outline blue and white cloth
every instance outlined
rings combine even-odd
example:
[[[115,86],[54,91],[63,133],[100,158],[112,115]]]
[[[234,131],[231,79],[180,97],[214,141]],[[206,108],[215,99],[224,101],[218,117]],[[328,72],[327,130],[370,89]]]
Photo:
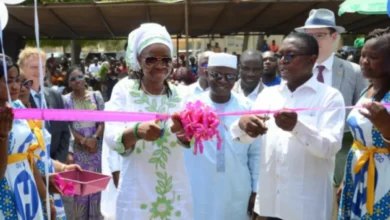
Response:
[[[375,156],[375,197],[373,211],[372,215],[369,214],[366,207],[367,185],[368,161],[364,166],[356,175],[354,172],[354,168],[357,162],[364,152],[352,148],[347,157],[346,169],[344,179],[344,188],[342,194],[339,212],[339,220],[349,220],[362,219],[379,220],[390,219],[390,154],[376,153]],[[357,109],[353,109],[348,117],[347,122],[351,130],[354,139],[360,142],[366,147],[374,146],[378,148],[386,148],[386,144],[381,137],[381,133],[377,130],[369,120],[359,113]],[[383,99],[381,103],[390,103],[390,92],[388,92]],[[367,98],[363,96],[360,100],[357,105],[373,101]]]
[[[43,210],[35,181],[28,161],[27,159],[22,161],[7,165],[6,173],[4,178],[0,180],[0,219],[9,220],[40,220],[44,219]],[[13,123],[12,131],[10,132],[9,137],[8,155],[22,153],[26,153],[31,144],[37,142],[36,138],[31,132],[26,120],[21,120],[15,119]],[[13,108],[20,108],[22,105],[19,100],[11,104]]]

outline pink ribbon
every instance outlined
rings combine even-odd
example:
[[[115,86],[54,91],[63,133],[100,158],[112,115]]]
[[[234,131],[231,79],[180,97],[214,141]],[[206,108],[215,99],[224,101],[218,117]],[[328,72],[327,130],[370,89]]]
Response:
[[[258,114],[273,114],[278,113],[282,110],[250,110],[248,111],[243,111],[229,112],[219,113],[218,116],[235,116],[239,115]],[[314,111],[331,110],[348,109],[361,108],[365,108],[361,105],[358,105],[354,106],[346,106],[338,107],[318,108],[298,108],[288,109],[295,112],[310,111]],[[383,106],[387,108],[389,108],[390,107],[390,103],[386,103],[384,104],[382,103]]]
[[[197,154],[198,148],[201,154],[203,151],[203,146],[202,141],[210,140],[215,137],[217,138],[217,150],[220,150],[222,142],[218,128],[220,122],[219,117],[224,116],[232,116],[254,114],[274,114],[279,112],[282,110],[258,110],[242,111],[218,113],[208,106],[204,105],[200,100],[194,103],[189,102],[184,110],[179,113],[186,133],[186,138],[189,140],[194,140],[194,154]],[[95,121],[99,122],[104,121],[127,122],[138,122],[156,120],[167,120],[171,116],[166,114],[147,113],[137,112],[125,112],[103,111],[71,110],[55,109],[13,109],[15,119],[43,120],[60,121]],[[324,108],[295,108],[290,110],[295,112],[310,111],[332,110],[341,109],[363,108],[363,106],[359,105],[355,106],[348,106]],[[74,188],[72,183],[65,183],[61,178],[56,176],[56,182],[58,186],[62,187],[64,194],[67,193],[73,196],[74,192]],[[390,108],[390,103],[383,104],[386,108]]]
[[[141,121],[148,121],[158,119],[166,119],[167,115],[153,113],[131,112],[105,111],[79,110],[52,109],[22,109],[14,108],[13,111],[15,120],[16,119],[41,120],[58,121],[94,121],[98,122],[105,121],[112,121],[121,122],[128,121],[126,122]]]
[[[65,196],[73,196],[75,193],[75,189],[73,183],[65,181],[65,180],[60,177],[60,175],[56,174],[55,175],[55,182],[57,186],[58,186]]]
[[[80,110],[49,109],[18,109],[14,108],[13,110],[15,119],[38,120],[61,121],[89,121],[104,122],[108,121],[115,122],[138,122],[156,120],[167,120],[170,116],[166,114],[135,112],[100,111]],[[280,110],[251,110],[249,111],[227,112],[221,113],[217,113],[218,116],[232,116],[236,115],[259,114],[271,114],[280,112]],[[301,108],[289,109],[297,112],[306,111],[313,111],[328,110],[341,109],[364,108],[360,105],[358,106],[354,106],[323,108]],[[383,104],[386,108],[390,108],[390,103],[385,103],[387,104]]]

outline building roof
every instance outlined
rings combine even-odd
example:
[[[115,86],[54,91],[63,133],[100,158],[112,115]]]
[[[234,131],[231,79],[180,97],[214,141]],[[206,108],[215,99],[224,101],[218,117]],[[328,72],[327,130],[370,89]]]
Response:
[[[130,31],[138,27],[143,22],[156,22],[166,26],[171,35],[185,35],[185,1],[169,4],[164,3],[122,2],[97,2],[75,3],[59,3],[43,4],[38,7],[40,34],[42,38],[57,39],[113,39],[126,38]],[[247,32],[262,32],[268,35],[275,34],[287,34],[295,28],[304,24],[310,10],[314,8],[327,8],[337,13],[341,0],[248,0],[238,3],[239,0],[192,0],[188,6],[189,18],[189,36],[196,37],[204,35],[219,34],[226,35]],[[337,24],[345,27],[349,32],[361,34],[365,34],[375,28],[390,26],[390,20],[387,15],[373,15],[345,14],[336,18]],[[8,5],[9,20],[5,31],[17,33],[29,39],[34,39],[34,6],[16,6]]]

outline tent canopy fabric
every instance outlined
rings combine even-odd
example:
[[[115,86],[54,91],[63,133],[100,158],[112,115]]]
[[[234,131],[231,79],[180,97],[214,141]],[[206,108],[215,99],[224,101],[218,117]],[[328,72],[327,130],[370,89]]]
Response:
[[[145,22],[156,22],[166,26],[171,35],[185,35],[185,4],[183,1],[168,4],[148,2],[101,2],[71,3],[56,3],[40,5],[38,9],[40,32],[41,38],[56,39],[115,39],[126,38],[129,32]],[[267,35],[276,34],[288,34],[295,28],[303,25],[311,9],[318,8],[327,8],[337,13],[342,0],[235,0],[191,0],[188,5],[189,17],[189,37],[196,37],[204,35],[225,35],[249,32],[261,32]],[[387,15],[371,15],[345,14],[336,18],[337,24],[345,27],[348,32],[360,34],[365,34],[376,28],[390,26],[390,20]],[[12,32],[23,36],[28,39],[34,39],[34,6],[7,6],[9,11],[9,21],[5,31]]]

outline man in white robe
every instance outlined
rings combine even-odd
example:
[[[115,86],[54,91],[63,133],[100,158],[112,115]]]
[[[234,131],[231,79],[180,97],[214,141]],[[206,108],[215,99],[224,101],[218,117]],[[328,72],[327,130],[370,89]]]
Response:
[[[252,211],[256,194],[260,159],[260,143],[259,138],[251,144],[241,144],[232,141],[232,137],[227,129],[234,121],[238,119],[238,116],[228,116],[220,118],[219,132],[223,141],[221,149],[217,150],[217,139],[203,142],[204,150],[203,154],[194,155],[192,152],[194,146],[189,150],[185,151],[185,158],[186,166],[190,179],[194,208],[194,220],[220,220],[224,219],[235,220],[242,220],[249,219]],[[208,67],[206,73],[210,88],[210,91],[191,97],[186,101],[194,102],[199,100],[219,112],[244,111],[251,108],[252,102],[248,99],[231,91],[238,76],[237,69],[237,57],[224,53],[210,54]]]

